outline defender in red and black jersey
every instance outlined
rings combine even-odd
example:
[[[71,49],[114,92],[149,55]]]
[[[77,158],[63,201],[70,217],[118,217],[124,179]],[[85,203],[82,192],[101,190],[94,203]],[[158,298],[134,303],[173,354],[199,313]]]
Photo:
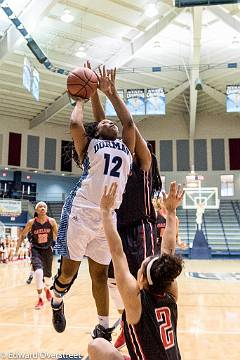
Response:
[[[144,171],[136,161],[134,161],[132,167],[131,173],[127,183],[121,206],[117,211],[117,228],[122,240],[123,248],[127,258],[129,267],[131,274],[135,277],[137,276],[137,272],[142,262],[145,258],[154,254],[155,253],[156,239],[156,221],[155,212],[151,200],[151,196],[153,191],[152,186],[152,165],[148,171]]]
[[[179,186],[175,183],[171,183],[170,190],[167,196],[163,194],[163,201],[167,212],[166,219],[166,228],[163,235],[161,250],[161,254],[149,257],[142,262],[141,267],[138,272],[137,281],[130,273],[125,255],[123,251],[121,240],[111,219],[111,208],[115,198],[115,194],[116,184],[113,183],[110,189],[106,189],[101,201],[101,205],[104,229],[109,245],[115,272],[115,276],[117,285],[124,303],[125,311],[123,317],[125,337],[131,360],[147,359],[150,360],[180,360],[181,358],[177,341],[177,305],[176,305],[178,293],[176,279],[180,274],[182,270],[182,259],[174,254],[176,245],[176,209],[180,204],[183,197],[183,192]],[[89,345],[89,350],[91,354],[91,360],[104,359],[113,355],[112,359],[118,359],[114,348],[108,345],[105,349],[102,343],[94,342]],[[92,354],[92,348],[95,350]],[[95,358],[94,353],[98,355]],[[118,357],[120,360],[124,357]]]
[[[177,337],[177,305],[175,299],[170,293],[158,294],[154,294],[143,289],[141,291],[141,301],[142,311],[140,319],[138,323],[134,325],[128,323],[126,317],[126,313],[123,314],[124,328],[124,333],[129,354],[132,360],[146,359],[153,360],[165,359],[172,360],[180,360],[181,358],[178,346]]]
[[[126,256],[130,272],[135,278],[143,260],[150,256],[155,254],[157,250],[156,221],[155,211],[152,202],[152,198],[155,191],[160,192],[162,185],[155,155],[149,150],[152,150],[149,143],[144,140],[136,128],[136,136],[135,157],[132,166],[131,174],[128,179],[120,208],[116,211],[117,215],[117,229],[122,241],[123,250]],[[119,313],[122,313],[124,308],[116,286],[112,262],[109,264],[109,291],[112,298]],[[125,344],[123,330],[121,327],[121,331],[115,343],[116,348],[120,349]]]
[[[130,271],[133,276],[137,278],[137,272],[140,267],[142,262],[145,258],[154,254],[156,249],[156,217],[154,208],[151,200],[154,192],[161,191],[162,184],[157,165],[157,162],[154,154],[150,152],[145,141],[137,131],[136,136],[136,151],[135,158],[132,165],[132,169],[129,177],[127,183],[120,208],[116,211],[117,215],[117,228],[122,241],[124,251],[126,255]],[[114,278],[112,262],[109,267],[109,278]]]
[[[44,220],[45,220],[45,222],[41,222],[43,221],[37,217],[35,217],[33,223],[32,222],[31,232],[32,234],[31,239],[32,247],[40,249],[48,249],[48,248],[53,246],[53,230],[52,219],[46,216]]]
[[[43,306],[43,300],[42,296],[43,288],[45,289],[47,300],[50,301],[52,297],[49,289],[51,284],[52,270],[53,251],[52,250],[53,242],[57,236],[57,224],[55,220],[47,216],[47,205],[43,202],[38,202],[35,207],[36,215],[33,219],[30,219],[21,234],[21,236],[18,242],[18,247],[20,247],[21,243],[27,235],[29,233],[31,233],[31,262],[32,268],[34,272],[36,283],[38,295],[38,302],[35,307],[37,309],[41,309]]]

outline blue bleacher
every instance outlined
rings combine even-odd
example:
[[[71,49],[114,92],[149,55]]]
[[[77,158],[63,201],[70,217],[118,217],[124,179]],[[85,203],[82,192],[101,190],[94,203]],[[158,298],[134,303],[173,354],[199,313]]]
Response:
[[[240,256],[240,201],[236,200],[221,200],[219,209],[206,209],[203,218],[202,229],[211,249],[212,247],[212,256]],[[177,212],[180,221],[179,234],[182,240],[185,241],[188,246],[191,246],[193,241],[196,230],[196,210],[186,210],[180,207]],[[182,253],[187,257],[189,253],[189,250],[186,250]]]

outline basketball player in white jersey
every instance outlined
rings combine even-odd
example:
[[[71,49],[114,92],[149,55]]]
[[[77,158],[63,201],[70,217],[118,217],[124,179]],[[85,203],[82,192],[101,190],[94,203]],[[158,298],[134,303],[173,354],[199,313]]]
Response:
[[[130,175],[124,192],[123,199],[120,208],[116,210],[117,216],[117,226],[123,245],[124,251],[128,261],[130,271],[136,278],[137,272],[141,265],[143,259],[150,255],[154,254],[156,242],[155,212],[150,199],[151,194],[154,188],[161,192],[161,181],[157,166],[157,161],[154,161],[154,155],[149,150],[149,146],[143,138],[135,126],[135,134],[136,138],[135,143],[134,156]],[[112,262],[109,267],[108,276],[108,282],[109,292],[115,306],[122,315],[124,306],[117,288],[116,284]],[[97,90],[91,98],[91,100],[94,117],[98,122],[105,118],[105,113],[103,108]],[[124,346],[125,342],[122,326],[121,330],[115,342],[114,346],[119,349]],[[88,61],[85,66],[91,69],[91,65]]]
[[[109,186],[114,181],[118,183],[118,189],[114,209],[118,208],[121,203],[132,160],[132,153],[135,146],[135,126],[132,118],[124,103],[117,93],[115,86],[115,80],[116,70],[106,71],[104,66],[100,71],[99,82],[99,89],[110,99],[123,126],[122,135],[122,140],[117,140],[118,128],[112,121],[105,119],[99,122],[94,123],[87,127],[83,126],[83,100],[77,98],[76,105],[71,116],[70,129],[77,155],[77,162],[83,165],[83,174],[78,182],[66,200],[62,213],[59,229],[56,249],[61,256],[61,265],[53,285],[54,297],[52,302],[53,318],[53,326],[57,332],[65,331],[66,321],[64,313],[63,297],[69,290],[77,275],[80,264],[84,256],[88,257],[90,275],[92,282],[92,290],[97,309],[99,323],[95,328],[92,337],[102,337],[111,341],[111,331],[109,327],[109,300],[107,282],[108,267],[111,257],[107,241],[103,229],[100,208],[100,202],[105,186]],[[115,223],[115,214],[113,210],[112,215]]]

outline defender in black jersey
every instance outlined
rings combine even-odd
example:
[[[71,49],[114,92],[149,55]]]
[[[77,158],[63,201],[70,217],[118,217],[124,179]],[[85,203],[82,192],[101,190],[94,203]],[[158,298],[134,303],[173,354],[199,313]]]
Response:
[[[126,187],[121,206],[116,212],[117,214],[117,228],[122,241],[124,251],[126,255],[131,274],[136,278],[138,269],[139,269],[143,260],[147,257],[155,253],[156,239],[156,221],[154,209],[151,201],[152,185],[152,174],[151,169],[148,171],[143,171],[135,160],[132,165],[132,169]],[[109,277],[114,279],[114,275],[111,272],[111,267],[110,265]]]
[[[108,241],[112,257],[117,285],[124,303],[125,309],[123,317],[126,342],[131,360],[180,360],[181,358],[177,341],[177,284],[175,279],[179,276],[182,270],[182,259],[174,255],[176,244],[176,209],[179,205],[183,197],[183,192],[173,181],[168,195],[163,195],[163,201],[167,211],[166,222],[166,228],[164,232],[160,255],[152,256],[144,260],[138,272],[137,280],[131,275],[127,263],[126,257],[123,251],[121,240],[111,219],[111,208],[115,198],[116,184],[113,183],[109,190],[105,189],[101,204],[104,230]],[[108,345],[104,348],[103,343],[103,339],[95,339],[89,346],[90,360],[96,360],[101,358],[122,359],[114,348]]]
[[[55,220],[47,216],[47,205],[43,202],[37,203],[35,208],[36,212],[34,218],[29,220],[22,232],[20,238],[18,242],[18,249],[22,242],[27,235],[27,234],[31,233],[31,263],[34,273],[36,281],[38,296],[38,302],[35,307],[35,309],[41,309],[43,306],[43,301],[42,294],[43,288],[45,289],[47,300],[50,301],[52,297],[51,293],[49,289],[50,285],[51,285],[52,269],[53,252],[52,251],[53,242],[57,236],[57,224]]]
[[[121,206],[117,211],[117,225],[118,231],[122,240],[123,248],[126,255],[130,271],[133,276],[137,278],[137,272],[140,267],[142,262],[145,258],[154,254],[156,249],[156,220],[155,211],[151,200],[153,193],[156,189],[153,189],[153,166],[150,161],[151,166],[147,172],[143,170],[137,158],[133,163],[132,170],[127,183]],[[161,191],[161,186],[160,175],[157,187],[157,191]]]
[[[121,206],[117,211],[117,229],[122,241],[123,249],[126,256],[130,272],[135,278],[143,260],[150,256],[155,254],[157,250],[156,223],[155,211],[152,202],[152,198],[155,191],[160,192],[162,185],[155,156],[150,150],[149,146],[142,137],[140,133],[136,129],[136,139],[135,154],[135,158],[132,166],[132,170],[127,183]],[[112,262],[109,267],[109,291],[112,298],[119,313],[123,313],[124,308],[116,286]],[[125,344],[123,329],[121,326],[121,330],[115,342],[115,347],[119,349]]]

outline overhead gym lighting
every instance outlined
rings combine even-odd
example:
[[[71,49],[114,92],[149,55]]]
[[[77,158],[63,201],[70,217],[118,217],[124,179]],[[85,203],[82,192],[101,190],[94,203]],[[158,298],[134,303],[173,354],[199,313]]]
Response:
[[[82,58],[86,58],[87,55],[86,50],[84,45],[81,45],[75,55],[78,57],[84,59]]]
[[[70,23],[74,20],[74,16],[72,14],[71,16],[71,11],[69,9],[65,9],[63,15],[62,14],[61,19],[63,22]]]

